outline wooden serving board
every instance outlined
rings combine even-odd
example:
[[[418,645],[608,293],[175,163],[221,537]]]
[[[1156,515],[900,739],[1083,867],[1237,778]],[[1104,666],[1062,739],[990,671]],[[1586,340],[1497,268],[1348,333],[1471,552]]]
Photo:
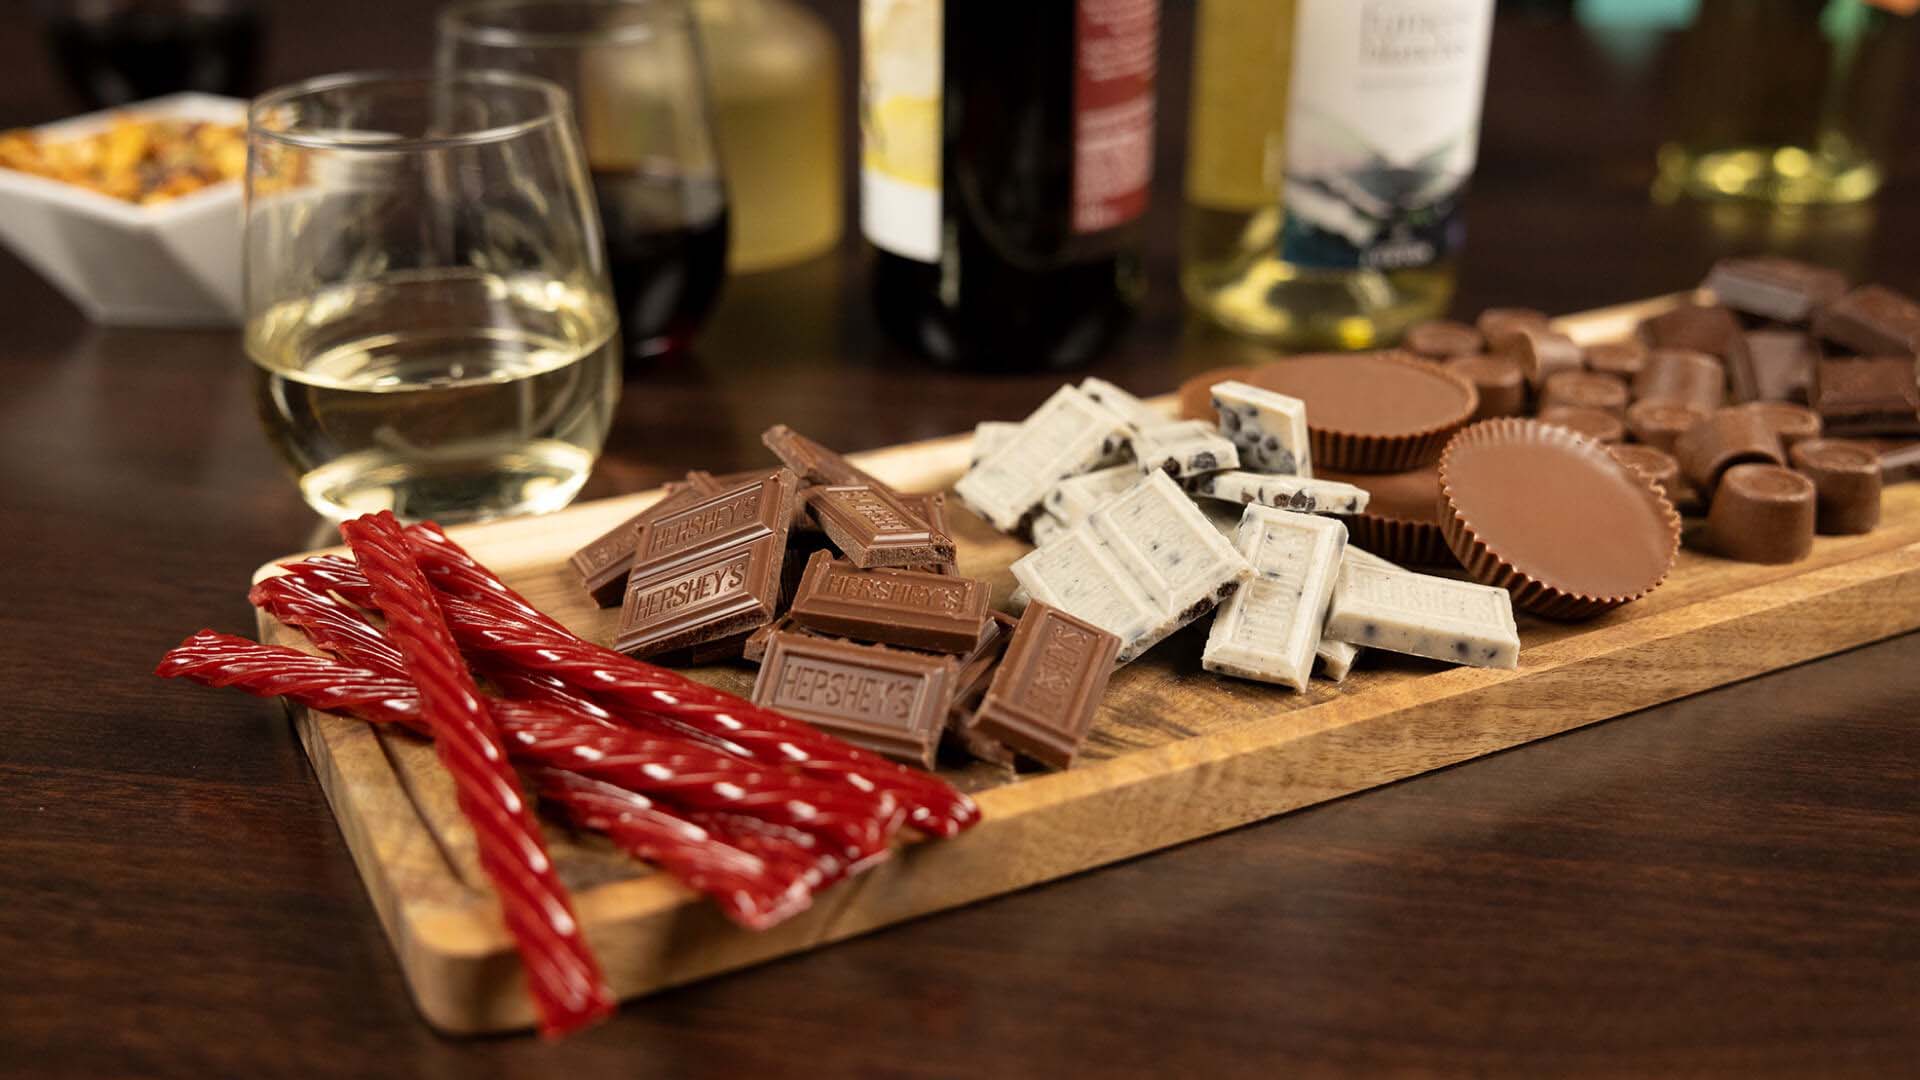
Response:
[[[1065,773],[1019,775],[975,763],[948,774],[978,798],[984,820],[955,841],[907,844],[887,863],[818,897],[813,909],[763,934],[738,930],[679,884],[617,853],[596,838],[549,827],[552,850],[614,989],[626,998],[775,958],[1394,781],[1920,627],[1920,483],[1887,490],[1882,527],[1867,536],[1817,539],[1811,559],[1789,566],[1743,565],[1685,550],[1669,582],[1649,597],[1590,622],[1567,625],[1521,619],[1524,648],[1517,671],[1457,669],[1369,651],[1343,686],[1317,680],[1306,694],[1208,674],[1198,664],[1205,629],[1188,628],[1115,675],[1081,762]],[[425,1018],[446,1032],[485,1032],[528,1026],[533,1020],[516,959],[451,792],[426,743],[342,717],[296,710],[295,723]],[[566,569],[567,554],[657,497],[656,491],[579,506],[561,513],[452,530],[457,539],[534,602],[589,639],[607,640],[617,613],[593,608]],[[944,490],[966,467],[969,437],[963,435],[857,455],[860,465],[902,490]],[[1012,586],[1006,567],[1028,549],[954,506],[962,572],[991,579],[1001,601]],[[1617,338],[1674,297],[1560,319],[1560,327],[1584,342]],[[738,693],[750,691],[753,669],[743,664],[695,672]],[[298,636],[263,617],[262,639],[298,643]]]

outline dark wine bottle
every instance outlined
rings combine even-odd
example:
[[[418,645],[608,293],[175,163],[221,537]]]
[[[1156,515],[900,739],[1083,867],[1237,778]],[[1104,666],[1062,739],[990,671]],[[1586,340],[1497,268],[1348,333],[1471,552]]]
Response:
[[[873,288],[878,320],[892,336],[939,361],[970,368],[1026,369],[1072,367],[1097,355],[1129,321],[1144,292],[1139,226],[1151,177],[1158,0],[862,0],[862,227],[874,247]]]

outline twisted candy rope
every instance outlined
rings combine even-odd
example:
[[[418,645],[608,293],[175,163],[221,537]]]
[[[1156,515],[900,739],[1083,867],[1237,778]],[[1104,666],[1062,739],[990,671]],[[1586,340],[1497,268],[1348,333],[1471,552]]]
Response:
[[[504,921],[522,959],[543,1036],[555,1037],[591,1024],[611,1012],[616,1004],[590,951],[477,688],[440,613],[432,589],[411,554],[398,521],[388,512],[346,521],[340,528],[371,588],[373,601],[387,620],[386,637],[401,654],[406,672],[419,692],[421,721],[432,735],[437,754],[453,781],[459,806],[475,833],[480,862],[501,899]]]

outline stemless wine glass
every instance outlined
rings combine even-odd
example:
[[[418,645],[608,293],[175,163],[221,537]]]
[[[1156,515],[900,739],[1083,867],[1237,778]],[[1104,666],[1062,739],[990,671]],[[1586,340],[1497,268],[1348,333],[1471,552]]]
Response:
[[[527,72],[551,79],[570,91],[584,139],[603,225],[616,300],[629,348],[642,357],[674,352],[688,345],[716,300],[724,274],[728,232],[728,201],[719,166],[701,53],[687,0],[471,0],[445,8],[439,20],[438,62],[442,70],[499,69]]]
[[[245,239],[246,349],[257,370],[257,407],[270,439],[291,467],[309,504],[332,519],[386,508],[405,518],[459,521],[562,508],[582,486],[607,435],[620,387],[619,339],[592,196],[564,91],[547,80],[502,71],[452,74],[349,74],[321,78],[267,93],[249,111]]]

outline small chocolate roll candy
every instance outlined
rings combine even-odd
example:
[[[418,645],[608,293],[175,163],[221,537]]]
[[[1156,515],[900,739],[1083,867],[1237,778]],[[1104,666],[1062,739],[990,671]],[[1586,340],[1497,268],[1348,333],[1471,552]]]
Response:
[[[1547,329],[1527,326],[1513,328],[1494,350],[1518,361],[1530,384],[1538,389],[1548,378],[1559,372],[1580,370],[1583,364],[1583,349],[1567,336]]]
[[[1546,379],[1541,391],[1539,404],[1542,410],[1555,406],[1569,406],[1594,409],[1618,416],[1623,415],[1630,399],[1627,384],[1617,376],[1585,370],[1558,371]]]
[[[1649,351],[1644,344],[1635,339],[1589,345],[1584,348],[1584,359],[1586,367],[1589,371],[1616,376],[1630,383],[1644,367]]]
[[[1781,440],[1766,418],[1755,411],[1739,407],[1731,407],[1717,410],[1685,431],[1675,443],[1674,453],[1688,482],[1704,495],[1711,497],[1723,474],[1731,467],[1742,463],[1784,465]]]
[[[1744,464],[1730,467],[1712,496],[1707,525],[1707,539],[1717,553],[1734,560],[1761,563],[1790,563],[1804,558],[1811,552],[1816,516],[1815,484],[1806,477],[1778,465]]]
[[[1403,347],[1419,355],[1432,359],[1445,359],[1458,356],[1468,356],[1484,352],[1486,345],[1484,337],[1477,329],[1464,323],[1446,319],[1433,319],[1416,324],[1408,329],[1402,343]]]
[[[1737,407],[1757,413],[1775,430],[1784,447],[1789,450],[1799,442],[1819,437],[1822,433],[1822,421],[1819,415],[1808,408],[1793,403],[1778,401],[1755,401]]]
[[[1710,415],[1711,410],[1692,403],[1657,400],[1637,401],[1628,408],[1625,419],[1626,427],[1637,441],[1672,453],[1679,437],[1696,423]]]
[[[1549,327],[1549,317],[1543,312],[1535,309],[1520,307],[1496,307],[1485,309],[1478,317],[1475,324],[1488,349],[1497,350],[1503,347],[1514,332],[1523,328],[1532,328],[1544,331]]]
[[[1635,401],[1669,401],[1688,402],[1709,410],[1719,408],[1726,401],[1726,378],[1724,366],[1715,357],[1695,350],[1676,348],[1655,348],[1650,351],[1642,370],[1635,378],[1633,392]]]
[[[1619,417],[1601,410],[1571,405],[1554,405],[1541,410],[1537,415],[1538,420],[1570,429],[1593,440],[1605,444],[1622,442],[1626,434],[1625,426]]]
[[[1524,374],[1518,362],[1509,356],[1494,354],[1454,356],[1444,365],[1474,384],[1479,394],[1479,404],[1473,417],[1475,421],[1494,417],[1522,415],[1526,410],[1527,388]]]
[[[1881,458],[1871,446],[1853,441],[1817,439],[1802,440],[1789,448],[1789,455],[1793,468],[1812,481],[1816,492],[1816,528],[1821,534],[1838,535],[1864,534],[1876,527],[1880,519],[1882,484]]]

